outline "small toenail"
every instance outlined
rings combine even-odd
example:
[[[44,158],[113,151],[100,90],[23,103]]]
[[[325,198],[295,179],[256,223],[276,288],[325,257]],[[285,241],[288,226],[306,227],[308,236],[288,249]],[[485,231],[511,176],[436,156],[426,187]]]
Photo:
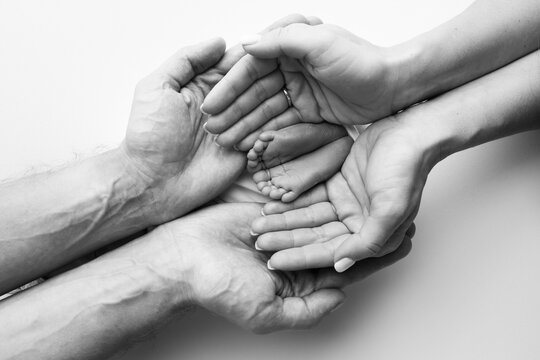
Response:
[[[267,268],[270,270],[275,270],[275,268],[271,266],[270,261],[269,259],[267,263]]]
[[[264,250],[258,245],[258,242],[255,242],[254,246],[256,250],[260,251]]]
[[[236,146],[238,145],[234,145],[233,148],[235,151],[240,152],[241,150]]]
[[[262,216],[266,216],[265,211],[264,213],[264,208],[261,208],[260,212]]]

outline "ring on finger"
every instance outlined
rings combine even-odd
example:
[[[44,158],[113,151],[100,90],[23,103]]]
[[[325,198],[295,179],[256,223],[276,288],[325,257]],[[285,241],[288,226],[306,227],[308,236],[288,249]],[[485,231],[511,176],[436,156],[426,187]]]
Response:
[[[284,94],[287,100],[288,106],[288,107],[292,107],[293,103],[292,105],[292,100],[289,93],[286,88],[283,88],[282,91]]]

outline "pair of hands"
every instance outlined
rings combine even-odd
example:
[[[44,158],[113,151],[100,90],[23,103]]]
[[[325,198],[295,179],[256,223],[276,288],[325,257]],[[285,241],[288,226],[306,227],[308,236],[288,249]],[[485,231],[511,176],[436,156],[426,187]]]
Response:
[[[269,127],[279,128],[280,119],[293,118],[297,122],[316,122],[325,121],[344,125],[377,122],[368,127],[357,139],[340,172],[322,186],[318,197],[308,193],[290,206],[268,205],[275,208],[264,213],[270,215],[253,223],[253,232],[261,234],[283,230],[263,237],[257,243],[260,249],[278,251],[272,258],[270,265],[277,269],[300,269],[334,265],[337,271],[344,271],[357,261],[365,258],[384,255],[396,249],[408,231],[412,232],[413,221],[418,211],[422,192],[429,172],[439,159],[438,145],[430,140],[416,121],[406,111],[395,115],[397,99],[401,97],[400,70],[390,50],[377,47],[340,28],[330,25],[293,24],[244,40],[243,45],[248,54],[240,60],[214,88],[206,98],[201,110],[212,115],[205,127],[211,133],[219,134],[216,141],[226,148],[234,146],[243,151],[257,134]],[[286,87],[293,104],[286,110],[274,100],[278,96],[282,97],[281,87]],[[322,211],[310,211],[312,206],[320,206],[321,201],[330,203],[335,210],[331,215]],[[312,234],[295,245],[295,234],[306,228],[312,228]],[[307,211],[310,215],[303,222],[293,221]],[[252,114],[260,114],[256,122]]]

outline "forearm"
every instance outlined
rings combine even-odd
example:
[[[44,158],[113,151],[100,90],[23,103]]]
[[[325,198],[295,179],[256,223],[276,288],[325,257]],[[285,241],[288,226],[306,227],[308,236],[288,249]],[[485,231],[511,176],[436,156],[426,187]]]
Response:
[[[84,254],[137,231],[149,225],[148,206],[151,200],[144,185],[138,181],[118,150],[113,150],[53,172],[41,174],[0,185],[0,216],[2,220],[0,227],[0,286],[0,294],[20,285],[79,257]]]
[[[540,2],[536,0],[478,0],[460,15],[436,28],[407,42],[389,49],[390,58],[396,71],[396,92],[393,106],[394,110],[399,110],[417,102],[433,97],[468,82],[503,66],[539,48],[540,24]]]
[[[436,149],[435,162],[440,160],[453,153],[490,141],[524,131],[540,128],[540,51],[536,51],[494,72],[447,93],[426,103],[414,107],[398,115],[398,119],[414,126],[418,131],[425,135],[426,148]]]
[[[151,331],[189,305],[190,289],[183,273],[182,265],[162,236],[155,233],[163,230],[157,230],[91,262],[0,302],[0,359],[102,359]]]

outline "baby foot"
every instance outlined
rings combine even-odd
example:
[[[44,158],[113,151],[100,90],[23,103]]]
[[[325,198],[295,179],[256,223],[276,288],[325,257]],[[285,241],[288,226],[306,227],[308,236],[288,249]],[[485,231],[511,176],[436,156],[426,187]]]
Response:
[[[353,142],[350,137],[344,136],[325,145],[313,151],[288,162],[282,163],[268,169],[262,169],[254,173],[253,178],[259,190],[265,195],[273,199],[289,202],[293,201],[303,193],[319,183],[325,181],[338,172],[349,152]]]
[[[271,131],[266,131],[260,134],[252,148],[247,155],[248,160],[247,165],[248,172],[256,172],[263,169],[268,169],[287,162],[301,155],[309,153],[348,134],[343,127],[327,123],[300,123],[279,130]]]

